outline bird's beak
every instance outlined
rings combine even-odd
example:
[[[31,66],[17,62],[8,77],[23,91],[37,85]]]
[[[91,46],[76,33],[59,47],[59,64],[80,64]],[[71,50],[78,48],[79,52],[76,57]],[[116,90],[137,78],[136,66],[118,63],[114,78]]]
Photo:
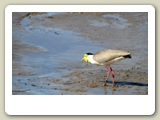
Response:
[[[85,61],[84,58],[84,56],[81,61],[81,62]]]
[[[84,62],[82,61],[88,62],[88,61],[87,57],[82,57],[84,58],[80,61]]]

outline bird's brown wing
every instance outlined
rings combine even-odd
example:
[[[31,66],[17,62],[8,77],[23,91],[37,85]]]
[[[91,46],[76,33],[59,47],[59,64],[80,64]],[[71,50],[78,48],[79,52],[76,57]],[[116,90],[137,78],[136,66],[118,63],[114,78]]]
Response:
[[[94,54],[93,59],[99,63],[105,63],[117,58],[125,56],[131,54],[129,52],[121,50],[114,50],[111,49],[107,50],[102,50]]]

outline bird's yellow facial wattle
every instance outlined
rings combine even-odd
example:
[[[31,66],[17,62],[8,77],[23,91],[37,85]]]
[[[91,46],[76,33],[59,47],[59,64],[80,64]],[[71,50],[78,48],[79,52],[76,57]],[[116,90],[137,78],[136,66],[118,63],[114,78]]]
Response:
[[[84,54],[84,56],[81,61],[84,62],[82,61],[88,62],[88,55],[86,54]]]

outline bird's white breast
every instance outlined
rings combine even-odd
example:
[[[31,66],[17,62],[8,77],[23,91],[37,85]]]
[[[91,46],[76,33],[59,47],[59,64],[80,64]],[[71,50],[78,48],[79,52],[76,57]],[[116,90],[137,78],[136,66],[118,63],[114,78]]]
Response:
[[[93,55],[88,55],[88,61],[93,64],[100,64],[97,62],[93,59]]]

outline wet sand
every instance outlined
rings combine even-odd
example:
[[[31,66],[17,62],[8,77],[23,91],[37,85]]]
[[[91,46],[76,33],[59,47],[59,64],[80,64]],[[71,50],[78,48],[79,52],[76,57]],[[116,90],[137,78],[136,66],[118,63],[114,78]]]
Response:
[[[13,13],[12,26],[12,77],[12,94],[15,95],[113,95],[148,95],[148,13]],[[127,59],[112,65],[111,66],[115,72],[115,86],[112,87],[111,75],[107,83],[107,86],[104,86],[104,82],[107,72],[104,66],[98,66],[87,63],[82,63],[81,60],[84,53],[90,52],[94,53],[103,49],[120,49],[130,51],[133,59]]]

